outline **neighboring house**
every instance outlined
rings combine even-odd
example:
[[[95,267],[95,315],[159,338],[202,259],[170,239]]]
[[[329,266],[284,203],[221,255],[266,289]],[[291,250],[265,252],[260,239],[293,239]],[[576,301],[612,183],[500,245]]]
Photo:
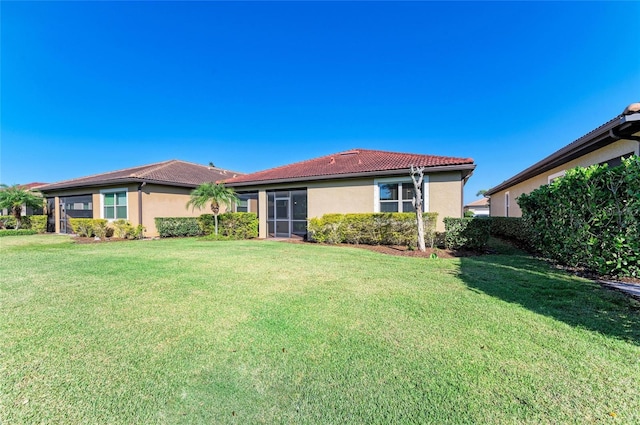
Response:
[[[634,103],[625,109],[623,113],[568,145],[507,180],[487,191],[485,195],[490,197],[490,216],[521,217],[521,211],[516,200],[522,193],[529,193],[539,187],[549,183],[555,179],[564,175],[567,170],[580,166],[585,167],[596,164],[602,164],[606,163],[610,166],[615,166],[621,164],[621,158],[640,154],[640,103]]]
[[[464,212],[470,211],[474,213],[474,216],[490,216],[489,199],[484,197],[463,206]]]
[[[25,205],[22,206],[21,216],[27,216],[43,214],[43,208],[38,209],[34,209]],[[19,185],[20,188],[27,190],[33,190],[31,189],[39,190],[39,187],[44,185],[47,183],[37,182],[33,182],[23,185]],[[11,212],[6,209],[0,209],[0,215],[4,216],[11,215]]]
[[[154,219],[160,217],[197,216],[208,211],[192,210],[186,208],[190,193],[194,188],[203,183],[217,181],[242,174],[239,173],[177,160],[162,162],[89,176],[45,185],[38,188],[46,197],[51,210],[50,219],[52,230],[59,233],[71,233],[68,218],[103,218],[111,221],[119,219],[126,219],[134,226],[141,224],[146,227],[145,236],[158,236]]]
[[[412,201],[414,191],[410,173],[410,166],[426,167],[423,187],[425,211],[438,213],[437,230],[444,230],[443,217],[462,217],[463,187],[475,168],[473,159],[359,149],[355,149],[224,180],[226,185],[235,189],[241,200],[236,210],[254,212],[259,216],[259,237],[305,237],[307,230],[307,219],[332,213],[413,212]]]

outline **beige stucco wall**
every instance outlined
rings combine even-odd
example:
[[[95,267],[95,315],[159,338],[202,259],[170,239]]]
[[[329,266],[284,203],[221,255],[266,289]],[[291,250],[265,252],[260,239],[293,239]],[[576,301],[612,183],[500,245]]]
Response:
[[[443,218],[448,217],[462,217],[463,211],[463,186],[462,177],[460,172],[449,172],[445,173],[430,174],[428,186],[429,194],[429,212],[438,212],[438,220],[436,230],[441,232],[445,230]]]
[[[310,183],[307,188],[308,206],[308,218],[319,217],[325,214],[332,213],[346,214],[347,213],[362,213],[373,212],[374,204],[373,178],[353,180],[340,180],[326,181]]]
[[[509,216],[514,217],[520,217],[523,213],[515,200],[524,193],[529,193],[534,190],[543,185],[548,184],[550,177],[562,172],[579,166],[584,167],[601,163],[628,153],[633,152],[640,154],[638,141],[620,140],[602,148],[550,170],[509,188],[491,195],[490,202],[490,210],[492,216],[506,216],[506,193],[509,192],[510,205],[509,212]]]

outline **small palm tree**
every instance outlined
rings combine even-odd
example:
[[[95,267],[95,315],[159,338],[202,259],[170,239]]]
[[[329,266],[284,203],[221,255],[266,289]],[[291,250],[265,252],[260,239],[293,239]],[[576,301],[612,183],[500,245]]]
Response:
[[[222,204],[228,208],[238,203],[239,199],[232,188],[225,187],[224,184],[208,183],[203,183],[191,192],[190,199],[187,203],[187,208],[192,207],[192,210],[196,208],[201,209],[205,207],[209,203],[214,216],[215,230],[215,234],[218,235],[218,217]]]
[[[6,209],[16,218],[16,229],[20,229],[22,222],[22,210],[23,206],[34,208],[42,208],[43,204],[43,198],[39,192],[26,189],[19,185],[8,186],[4,184],[0,184],[0,209]]]

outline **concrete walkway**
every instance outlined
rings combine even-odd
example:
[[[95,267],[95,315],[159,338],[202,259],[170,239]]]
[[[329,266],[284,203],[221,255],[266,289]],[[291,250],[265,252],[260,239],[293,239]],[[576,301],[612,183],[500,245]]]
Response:
[[[601,280],[599,282],[604,285],[614,288],[618,290],[626,293],[636,298],[640,299],[640,285],[621,282],[618,282]]]

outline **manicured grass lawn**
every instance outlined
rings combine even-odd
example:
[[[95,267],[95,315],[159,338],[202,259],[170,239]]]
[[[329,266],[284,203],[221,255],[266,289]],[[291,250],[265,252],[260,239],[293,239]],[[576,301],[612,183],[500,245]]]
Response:
[[[201,423],[324,423],[640,423],[640,310],[638,303],[590,282],[550,269],[548,265],[516,253],[450,260],[391,257],[358,249],[261,241],[209,242],[192,239],[126,242],[91,245],[70,245],[64,237],[31,236],[0,239],[0,424],[41,423],[64,424]]]

